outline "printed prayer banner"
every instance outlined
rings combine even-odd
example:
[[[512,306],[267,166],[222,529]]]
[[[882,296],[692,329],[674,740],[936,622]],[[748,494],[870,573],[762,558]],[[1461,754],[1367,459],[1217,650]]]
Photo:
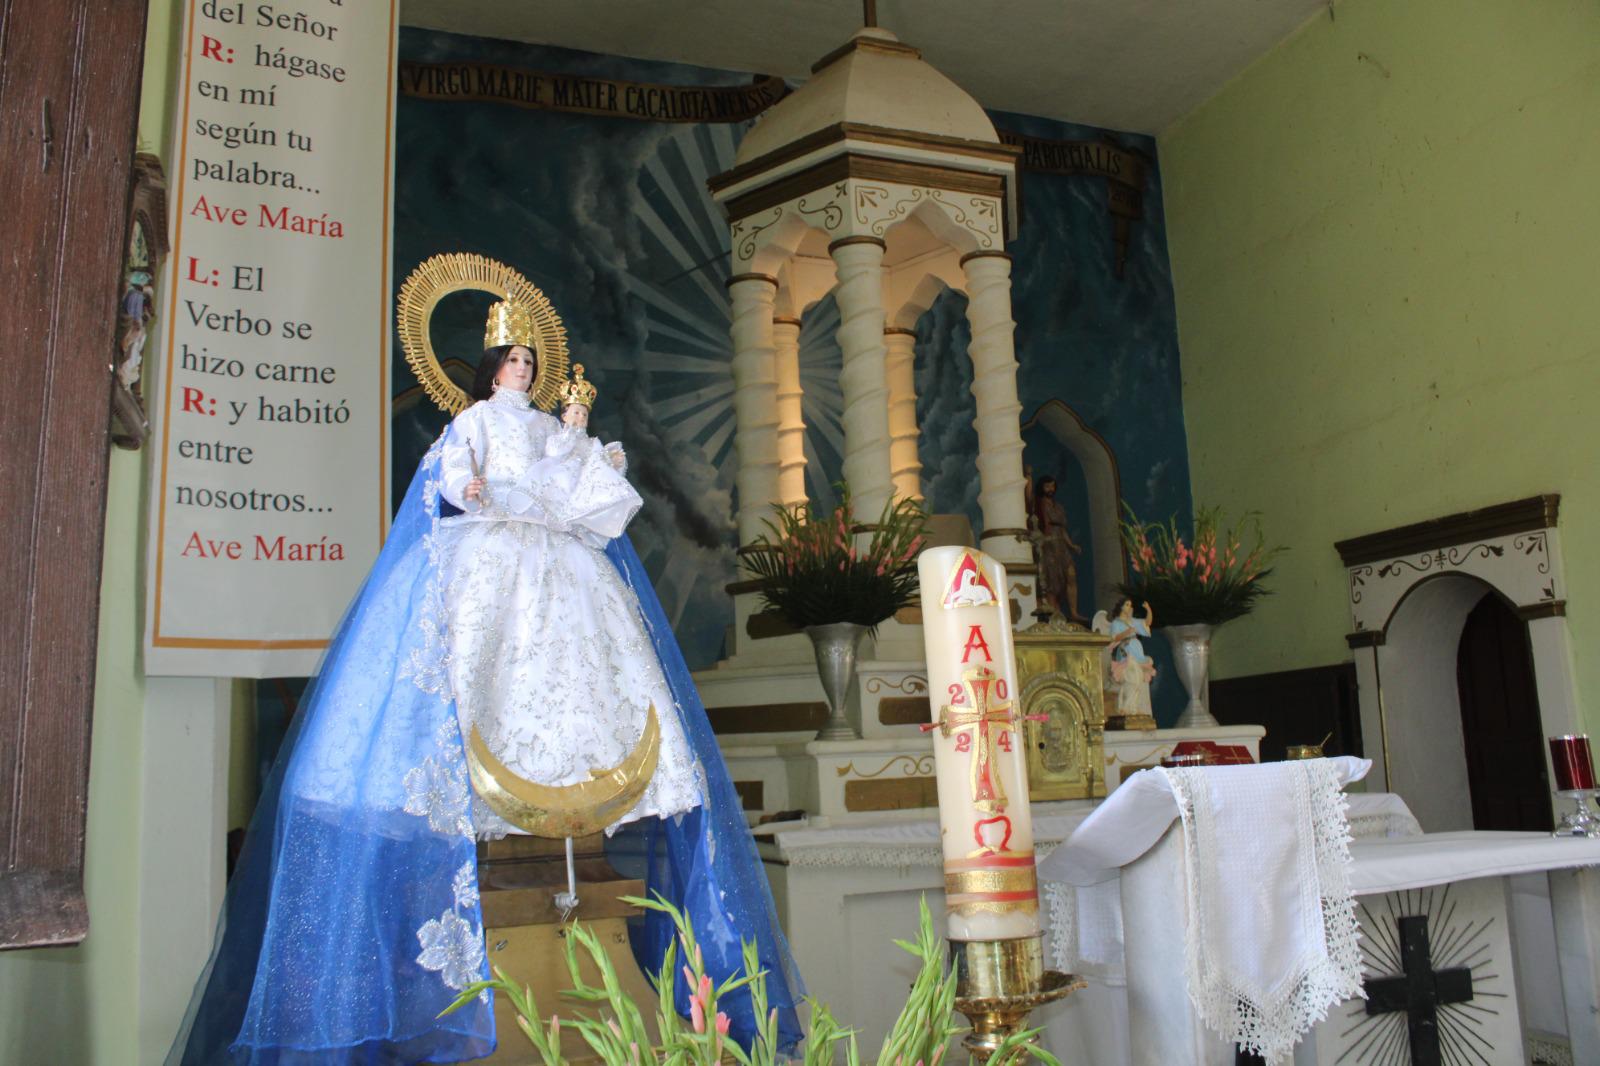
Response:
[[[343,611],[375,558],[387,529],[392,148],[398,0],[291,0],[287,3],[187,0],[170,189],[171,249],[159,301],[165,331],[151,411],[154,434],[145,666],[152,675],[267,677],[312,674]]]

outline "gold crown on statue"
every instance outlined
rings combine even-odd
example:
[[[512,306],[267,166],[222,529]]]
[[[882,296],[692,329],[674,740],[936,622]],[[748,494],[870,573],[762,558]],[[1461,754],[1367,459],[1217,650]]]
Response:
[[[534,350],[536,337],[532,314],[530,310],[514,302],[509,292],[504,300],[493,304],[489,310],[484,341],[485,350],[507,345],[520,345]]]
[[[596,386],[584,379],[584,368],[582,364],[573,364],[573,378],[564,385],[560,397],[559,407],[563,408],[569,405],[576,404],[592,409],[597,395]]]

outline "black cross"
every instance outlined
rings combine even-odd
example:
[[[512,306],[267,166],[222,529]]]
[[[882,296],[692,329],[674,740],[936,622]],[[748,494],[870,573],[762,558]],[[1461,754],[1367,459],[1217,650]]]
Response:
[[[1433,971],[1426,915],[1397,918],[1403,975],[1365,981],[1367,995],[1366,1012],[1369,1016],[1405,1010],[1408,1018],[1408,1031],[1411,1060],[1417,1066],[1440,1066],[1441,1058],[1437,1011],[1441,1005],[1472,1000],[1473,996],[1471,970],[1465,967]]]

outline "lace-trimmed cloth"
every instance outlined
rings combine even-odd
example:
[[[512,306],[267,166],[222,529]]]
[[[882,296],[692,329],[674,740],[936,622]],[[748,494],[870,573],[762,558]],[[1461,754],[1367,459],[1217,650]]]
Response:
[[[1272,1061],[1289,1055],[1298,1039],[1340,1001],[1362,994],[1360,950],[1349,875],[1349,833],[1339,768],[1326,759],[1274,764],[1161,770],[1177,801],[1186,850],[1186,972],[1189,994],[1201,1019],[1221,1036]]]

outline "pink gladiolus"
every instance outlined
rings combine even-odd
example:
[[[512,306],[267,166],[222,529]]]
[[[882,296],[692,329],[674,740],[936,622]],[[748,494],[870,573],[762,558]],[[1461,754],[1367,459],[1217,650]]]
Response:
[[[704,1009],[698,997],[691,997],[690,1005],[691,1011],[691,1020],[693,1031],[698,1034],[703,1034],[705,1030],[705,1016]]]

